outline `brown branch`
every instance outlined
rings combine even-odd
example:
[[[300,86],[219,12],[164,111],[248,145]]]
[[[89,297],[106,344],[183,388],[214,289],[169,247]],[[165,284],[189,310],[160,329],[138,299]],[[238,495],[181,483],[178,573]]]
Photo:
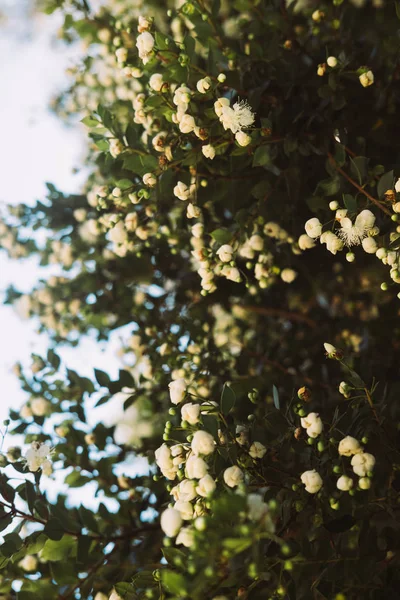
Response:
[[[385,207],[375,198],[369,194],[366,190],[351,178],[337,163],[332,154],[328,152],[328,157],[331,163],[340,174],[360,192],[364,195],[384,212],[391,217],[391,212]]]
[[[306,324],[312,328],[316,328],[317,325],[316,322],[307,316],[282,309],[249,305],[244,306],[238,305],[241,309],[263,315],[281,317],[286,319],[290,321],[295,321],[302,322]]]

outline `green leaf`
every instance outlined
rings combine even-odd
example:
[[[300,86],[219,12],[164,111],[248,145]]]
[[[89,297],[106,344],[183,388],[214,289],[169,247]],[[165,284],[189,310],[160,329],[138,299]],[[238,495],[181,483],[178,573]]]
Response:
[[[384,197],[385,192],[389,190],[393,190],[394,179],[394,175],[393,170],[392,170],[382,175],[377,185],[377,188],[378,198],[381,199]]]
[[[348,194],[343,194],[343,201],[345,206],[350,213],[355,213],[357,210],[357,200],[352,195]]]
[[[65,530],[62,524],[58,519],[54,518],[50,518],[46,524],[43,531],[47,536],[51,540],[57,541],[61,540],[65,532]]]
[[[67,558],[77,543],[73,537],[69,535],[65,535],[59,540],[54,540],[50,539],[46,541],[41,551],[41,558],[46,561],[51,561],[55,562],[67,559]]]
[[[236,395],[232,388],[226,383],[225,383],[222,391],[220,403],[221,410],[222,414],[227,415],[233,408],[235,404],[236,400]]]
[[[89,536],[83,536],[78,537],[77,552],[77,562],[83,564],[87,563],[89,558],[89,552],[93,539]]]
[[[218,228],[211,232],[211,237],[221,245],[226,244],[230,242],[232,238],[232,233],[226,229]]]
[[[350,157],[350,170],[353,176],[358,182],[361,186],[366,178],[368,170],[368,164],[369,160],[367,157],[360,156],[353,158]]]
[[[126,190],[130,188],[132,188],[133,184],[132,181],[126,178],[122,179],[121,179],[116,182],[116,186],[118,187],[122,190]]]
[[[121,387],[125,387],[132,388],[135,384],[134,380],[130,372],[124,369],[120,369],[119,372],[119,381],[118,381],[121,386]]]
[[[278,410],[280,409],[280,406],[279,393],[277,388],[274,384],[272,387],[273,396],[273,400],[275,408]]]
[[[168,591],[168,592],[172,594],[181,595],[185,592],[186,588],[186,578],[181,574],[171,570],[166,569],[161,571],[161,581]]]
[[[270,151],[270,147],[266,145],[262,145],[264,146],[259,146],[256,150],[253,157],[253,161],[252,165],[253,167],[269,165],[271,162]]]
[[[186,36],[183,43],[184,43],[186,53],[189,57],[191,61],[193,57],[195,52],[195,39],[190,35],[186,35]]]
[[[96,380],[100,386],[104,387],[108,387],[110,384],[110,380],[111,382],[109,375],[103,371],[98,369],[94,369],[94,372]]]
[[[89,127],[96,127],[98,124],[99,126],[99,121],[96,119],[92,117],[87,116],[81,120],[82,121],[80,122]]]
[[[61,362],[59,356],[51,349],[50,348],[47,354],[47,360],[56,371],[59,367]]]
[[[223,546],[231,551],[235,554],[239,553],[250,547],[253,542],[251,538],[226,538],[223,542]]]

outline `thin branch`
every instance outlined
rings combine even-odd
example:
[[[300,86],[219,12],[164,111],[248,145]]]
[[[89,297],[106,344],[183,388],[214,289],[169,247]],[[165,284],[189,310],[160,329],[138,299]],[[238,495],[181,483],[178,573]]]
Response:
[[[249,305],[242,306],[238,305],[241,309],[263,315],[281,317],[286,319],[290,321],[295,321],[302,322],[308,325],[309,327],[314,328],[317,326],[316,322],[307,316],[302,314],[289,311],[282,309]]]
[[[331,163],[340,174],[360,192],[364,195],[384,212],[391,217],[391,212],[385,207],[375,198],[369,194],[366,190],[351,178],[337,163],[332,154],[328,152],[328,156]]]

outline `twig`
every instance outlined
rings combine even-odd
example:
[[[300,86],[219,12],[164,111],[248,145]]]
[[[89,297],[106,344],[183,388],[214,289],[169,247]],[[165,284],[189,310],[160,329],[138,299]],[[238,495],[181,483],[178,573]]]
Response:
[[[263,315],[270,316],[275,316],[284,318],[290,321],[297,321],[306,323],[309,327],[314,328],[317,326],[315,321],[307,316],[282,309],[249,305],[244,306],[238,305],[241,308],[247,311],[252,312]]]

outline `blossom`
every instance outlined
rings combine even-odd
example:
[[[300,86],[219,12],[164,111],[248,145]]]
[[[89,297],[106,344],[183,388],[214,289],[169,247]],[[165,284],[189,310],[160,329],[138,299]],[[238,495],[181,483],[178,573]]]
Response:
[[[163,85],[163,78],[162,74],[158,73],[154,73],[150,78],[149,80],[149,84],[150,88],[157,92],[159,92],[161,89]]]
[[[264,245],[264,241],[262,237],[258,234],[254,234],[249,238],[248,243],[251,249],[260,252],[263,250]]]
[[[372,71],[368,70],[368,71],[363,73],[359,76],[359,80],[361,84],[363,87],[367,87],[373,84],[374,82],[374,75]]]
[[[181,403],[184,398],[187,386],[185,381],[182,377],[173,381],[168,384],[171,402],[175,405]]]
[[[223,108],[229,107],[230,103],[228,99],[226,98],[219,98],[214,104],[214,108],[215,112],[218,117],[221,117]]]
[[[260,494],[252,493],[247,496],[248,514],[250,520],[255,521],[259,521],[268,511],[268,505],[264,502],[262,497]]]
[[[183,520],[191,520],[193,517],[193,507],[192,505],[189,501],[179,500],[174,504],[174,509],[178,511],[180,514]]]
[[[378,248],[377,242],[371,237],[367,237],[362,240],[362,246],[365,252],[370,254],[374,254]]]
[[[338,62],[337,58],[334,56],[329,56],[326,61],[328,66],[332,68],[334,68],[337,66]]]
[[[375,221],[375,217],[373,213],[367,209],[365,209],[357,216],[354,225],[348,217],[341,219],[341,228],[338,234],[347,246],[356,245],[360,244],[364,237],[368,235],[368,231],[374,226]]]
[[[254,122],[255,116],[246,100],[234,103],[233,108],[226,104],[222,104],[221,113],[219,118],[225,130],[230,129],[235,134],[245,128],[250,127]]]
[[[214,491],[216,488],[216,484],[213,478],[208,474],[205,475],[205,476],[201,478],[196,489],[197,494],[203,497],[207,497],[211,495]]]
[[[176,488],[177,492],[176,494],[177,500],[188,502],[192,501],[196,496],[196,485],[194,481],[187,479],[183,479]]]
[[[38,563],[38,561],[36,557],[32,555],[26,555],[22,560],[18,562],[18,566],[20,566],[23,570],[31,572],[36,571]]]
[[[155,451],[156,462],[162,473],[164,477],[170,480],[174,480],[178,469],[178,466],[174,464],[173,459],[172,453],[169,447],[164,443]]]
[[[244,147],[248,146],[251,142],[251,136],[242,131],[238,131],[235,135],[235,139],[239,145],[239,146]]]
[[[185,466],[186,468],[186,476],[190,479],[202,479],[207,473],[208,469],[208,465],[203,459],[198,456],[193,454],[188,459]]]
[[[361,479],[360,477],[358,484],[361,490],[368,490],[371,486],[371,482],[370,478],[366,477],[362,477]]]
[[[323,424],[321,419],[318,413],[312,412],[305,417],[301,418],[301,426],[306,429],[308,437],[314,438],[318,437],[321,433],[323,429]]]
[[[215,156],[215,149],[211,144],[207,144],[202,146],[202,153],[205,157],[211,159],[209,160],[213,160]]]
[[[353,486],[353,482],[352,478],[348,477],[349,476],[342,475],[338,480],[336,485],[339,490],[344,491],[349,491]]]
[[[121,596],[114,590],[113,590],[110,595],[108,600],[122,600]]]
[[[313,494],[317,493],[321,489],[322,485],[322,479],[318,472],[315,469],[304,472],[301,476],[301,480],[304,485],[307,492]]]
[[[196,125],[193,116],[186,114],[184,114],[180,120],[179,124],[179,128],[182,133],[190,133],[195,130]]]
[[[187,200],[190,196],[190,188],[184,183],[180,181],[178,181],[177,185],[174,187],[173,192],[176,197],[183,201]]]
[[[156,185],[157,181],[156,177],[151,173],[145,173],[142,178],[144,185],[148,186],[149,187],[153,187]]]
[[[141,33],[151,28],[152,23],[152,19],[141,15],[139,15],[138,20],[138,26],[137,28],[139,33]]]
[[[187,206],[187,210],[186,214],[187,218],[196,218],[200,217],[201,213],[201,212],[200,208],[196,206],[192,203],[189,203]]]
[[[315,247],[315,243],[313,239],[307,234],[303,234],[299,237],[298,241],[299,249],[304,250],[309,249]]]
[[[50,413],[51,406],[51,402],[44,398],[35,398],[30,401],[30,405],[31,409],[33,415],[38,416],[45,416]]]
[[[126,48],[120,47],[122,48],[118,48],[115,53],[116,55],[117,61],[120,63],[124,63],[127,59],[128,55],[128,51]]]
[[[208,455],[213,453],[215,449],[215,441],[212,435],[205,431],[197,430],[194,435],[191,444],[192,451],[197,455],[199,454]]]
[[[319,220],[319,219],[315,217],[310,219],[305,223],[305,228],[306,232],[309,237],[314,239],[319,237],[321,235],[322,231],[322,225]]]
[[[138,49],[140,59],[143,61],[143,64],[147,64],[149,62],[150,58],[154,45],[155,41],[153,36],[148,31],[144,31],[138,36],[136,42],[136,46]]]
[[[202,223],[198,222],[191,228],[191,232],[194,237],[198,239],[199,239],[202,237],[204,230],[204,226]]]
[[[210,89],[211,85],[211,78],[207,77],[197,81],[196,87],[199,93],[204,94]]]
[[[174,508],[168,508],[162,513],[160,522],[162,530],[169,537],[175,537],[179,531],[182,525],[183,520],[179,511]]]
[[[264,456],[267,450],[266,447],[260,442],[256,441],[255,440],[250,447],[249,451],[249,455],[254,459],[261,458]]]
[[[201,408],[200,405],[192,403],[188,403],[183,405],[181,410],[181,414],[182,420],[187,421],[189,424],[194,425],[199,422],[199,417]]]
[[[50,475],[52,471],[52,467],[51,463],[48,459],[51,453],[51,449],[49,445],[36,442],[32,442],[30,448],[26,451],[25,456],[25,460],[28,468],[31,472],[35,472],[42,468],[43,473],[46,475]]]
[[[376,461],[374,456],[368,453],[359,452],[352,457],[351,464],[353,468],[354,473],[360,477],[364,477],[373,470]]]
[[[186,528],[181,528],[175,541],[176,545],[182,545],[188,548],[192,546],[194,542],[194,531],[189,527],[184,527]]]
[[[340,455],[347,456],[351,456],[362,452],[362,448],[358,441],[353,437],[347,436],[341,440],[338,447],[338,451]]]
[[[223,477],[225,482],[228,486],[232,488],[237,486],[243,482],[244,476],[243,471],[237,466],[235,465],[228,468],[224,471]]]
[[[217,254],[220,260],[225,263],[232,261],[233,249],[229,244],[224,244],[217,250]]]
[[[286,268],[282,270],[281,275],[281,279],[286,283],[291,283],[295,280],[297,276],[297,272],[292,269],[288,268]]]

